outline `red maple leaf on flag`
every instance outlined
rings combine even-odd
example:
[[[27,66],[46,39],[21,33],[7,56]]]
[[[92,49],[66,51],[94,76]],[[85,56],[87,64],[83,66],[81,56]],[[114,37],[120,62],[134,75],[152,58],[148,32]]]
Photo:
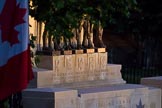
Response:
[[[5,4],[4,5],[3,9],[0,15],[0,27],[2,34],[1,33],[2,38],[2,42],[8,41],[9,42],[11,46],[17,43],[19,43],[18,36],[19,32],[15,29],[15,25],[16,27],[17,25],[25,23],[24,19],[23,18],[27,10],[26,8],[20,8],[20,4],[17,4],[16,0],[6,0]]]

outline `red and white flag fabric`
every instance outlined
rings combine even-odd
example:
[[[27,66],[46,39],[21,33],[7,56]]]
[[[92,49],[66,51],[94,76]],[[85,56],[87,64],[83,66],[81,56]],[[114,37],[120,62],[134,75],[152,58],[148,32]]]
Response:
[[[33,77],[33,76],[30,57],[29,42],[29,36],[28,29],[29,25],[28,16],[28,0],[0,0],[0,100],[2,100],[14,93],[20,92],[21,90],[26,88],[29,82]]]

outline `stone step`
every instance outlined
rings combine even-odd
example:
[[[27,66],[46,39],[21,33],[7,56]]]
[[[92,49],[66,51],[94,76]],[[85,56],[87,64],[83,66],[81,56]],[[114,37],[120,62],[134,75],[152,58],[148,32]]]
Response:
[[[161,88],[162,90],[162,76],[159,76],[155,77],[150,77],[142,78],[141,80],[141,84],[150,86],[155,87]]]
[[[34,78],[35,79],[31,80],[28,86],[28,88],[32,88],[45,87],[49,87],[53,85],[53,72],[54,71],[40,68],[33,68]]]
[[[162,76],[157,76],[155,77],[146,77],[141,79],[141,83],[142,85],[146,85],[152,87],[157,87],[161,89],[162,91]],[[161,93],[161,97],[162,99],[162,95]],[[161,102],[162,104],[162,101]],[[161,108],[162,108],[162,107],[161,106]]]
[[[126,82],[122,79],[122,78],[120,70],[121,70],[121,65],[113,64],[108,64],[106,67],[106,71],[100,72],[97,77],[101,77],[98,79],[93,79],[93,75],[92,74],[92,79],[88,80],[88,79],[77,80],[84,76],[75,73],[75,75],[72,75],[70,78],[68,75],[64,74],[64,76],[61,76],[57,75],[57,80],[55,74],[52,70],[37,68],[33,68],[35,78],[34,76],[34,78],[29,84],[28,88],[32,88],[49,87],[63,87],[61,86],[68,87],[72,87],[95,86],[105,85],[116,84],[122,84]],[[67,80],[71,80],[70,82]]]
[[[23,102],[24,108],[75,108],[161,108],[161,90],[158,88],[152,88],[140,85],[128,84],[119,84],[121,85],[117,85],[93,87],[67,89],[65,88],[44,88],[26,89],[23,93]]]
[[[97,87],[95,86],[100,87],[109,86],[114,85],[125,84],[125,81],[123,80],[118,80],[120,79],[116,80],[102,80],[90,81],[86,81],[71,83],[67,83],[61,84],[53,85],[53,87],[60,87],[72,89],[86,88]]]
[[[79,92],[80,102],[80,104],[81,108],[115,108],[133,108],[133,106],[137,106],[141,98],[142,100],[142,104],[146,105],[147,103],[148,88],[142,86],[132,85],[117,85],[113,86],[103,87],[97,88],[81,89],[77,92]]]
[[[77,108],[76,104],[77,102],[76,103],[77,99],[77,96],[78,94],[76,90],[72,90],[61,88],[35,88],[33,89],[27,89],[22,92],[22,96],[23,108]]]

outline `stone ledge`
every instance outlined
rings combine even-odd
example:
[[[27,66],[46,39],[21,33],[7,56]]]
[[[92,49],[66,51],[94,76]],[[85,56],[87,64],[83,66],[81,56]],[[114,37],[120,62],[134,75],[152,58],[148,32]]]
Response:
[[[59,74],[53,72],[53,70],[44,69],[38,68],[33,68],[34,72],[34,74],[35,78],[30,82],[28,88],[39,87],[61,87],[65,86],[76,87],[81,87],[81,86],[85,87],[90,86],[94,86],[98,85],[98,86],[102,85],[102,86],[106,85],[115,84],[122,84],[127,83],[122,79],[120,69],[121,71],[121,65],[111,64],[109,64],[105,67],[108,68],[104,71],[98,72],[97,75],[98,79],[89,80],[85,79],[84,81],[83,79],[80,81],[76,79],[78,79],[84,76],[80,76],[83,75],[79,73],[75,73],[75,75],[71,74],[63,75],[68,77],[58,77],[58,78],[55,76]],[[59,81],[61,80],[65,82],[55,82],[57,81],[57,80]],[[88,72],[84,72],[86,76],[87,74],[88,76]],[[63,80],[69,80],[69,82],[66,82]],[[86,77],[85,75],[84,77]]]
[[[98,86],[88,87],[74,88],[70,88],[68,89],[63,87],[59,88],[43,88],[27,89],[23,91],[22,100],[23,100],[24,108],[118,108],[122,107],[127,108],[134,108],[138,106],[143,105],[147,108],[161,108],[161,95],[160,97],[161,91],[157,88],[152,88],[145,86],[133,84],[120,84],[116,85],[110,85]]]
[[[114,85],[125,84],[125,81],[121,79],[117,80],[102,80],[90,81],[86,81],[71,83],[61,84],[53,85],[53,87],[60,88],[64,87],[63,88],[75,89],[84,88],[99,87],[109,86]]]
[[[154,87],[157,87],[162,89],[162,76],[158,76],[156,77],[150,77],[142,78],[141,80],[141,84]]]
[[[35,88],[33,89],[27,89],[22,92],[22,100],[24,108],[77,108],[77,96],[78,92],[76,90],[72,90],[61,88]]]
[[[157,87],[161,89],[160,92],[160,94],[157,94],[161,96],[160,98],[161,104],[162,102],[162,93],[161,95],[162,89],[162,76],[158,76],[156,77],[150,77],[142,78],[141,80],[141,84],[151,87]],[[158,107],[156,108],[160,108],[162,107]],[[155,95],[154,98],[156,98]],[[154,94],[155,94],[155,93],[154,92]],[[157,95],[156,94],[156,96],[157,96]],[[151,96],[151,98],[152,98],[152,97]]]
[[[45,69],[37,68],[33,68],[34,78],[35,79],[31,80],[28,86],[28,88],[35,88],[44,87],[48,87],[52,86],[53,82],[53,72],[54,71]]]

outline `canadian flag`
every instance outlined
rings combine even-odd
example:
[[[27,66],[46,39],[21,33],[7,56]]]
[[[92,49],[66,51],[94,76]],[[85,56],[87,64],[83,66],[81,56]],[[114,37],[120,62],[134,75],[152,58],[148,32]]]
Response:
[[[0,100],[2,100],[14,93],[19,92],[27,87],[27,85],[32,78],[33,78],[33,74],[31,64],[30,56],[30,52],[28,42],[29,44],[29,39],[28,26],[29,28],[28,22],[29,24],[28,17],[28,0],[0,0]]]

